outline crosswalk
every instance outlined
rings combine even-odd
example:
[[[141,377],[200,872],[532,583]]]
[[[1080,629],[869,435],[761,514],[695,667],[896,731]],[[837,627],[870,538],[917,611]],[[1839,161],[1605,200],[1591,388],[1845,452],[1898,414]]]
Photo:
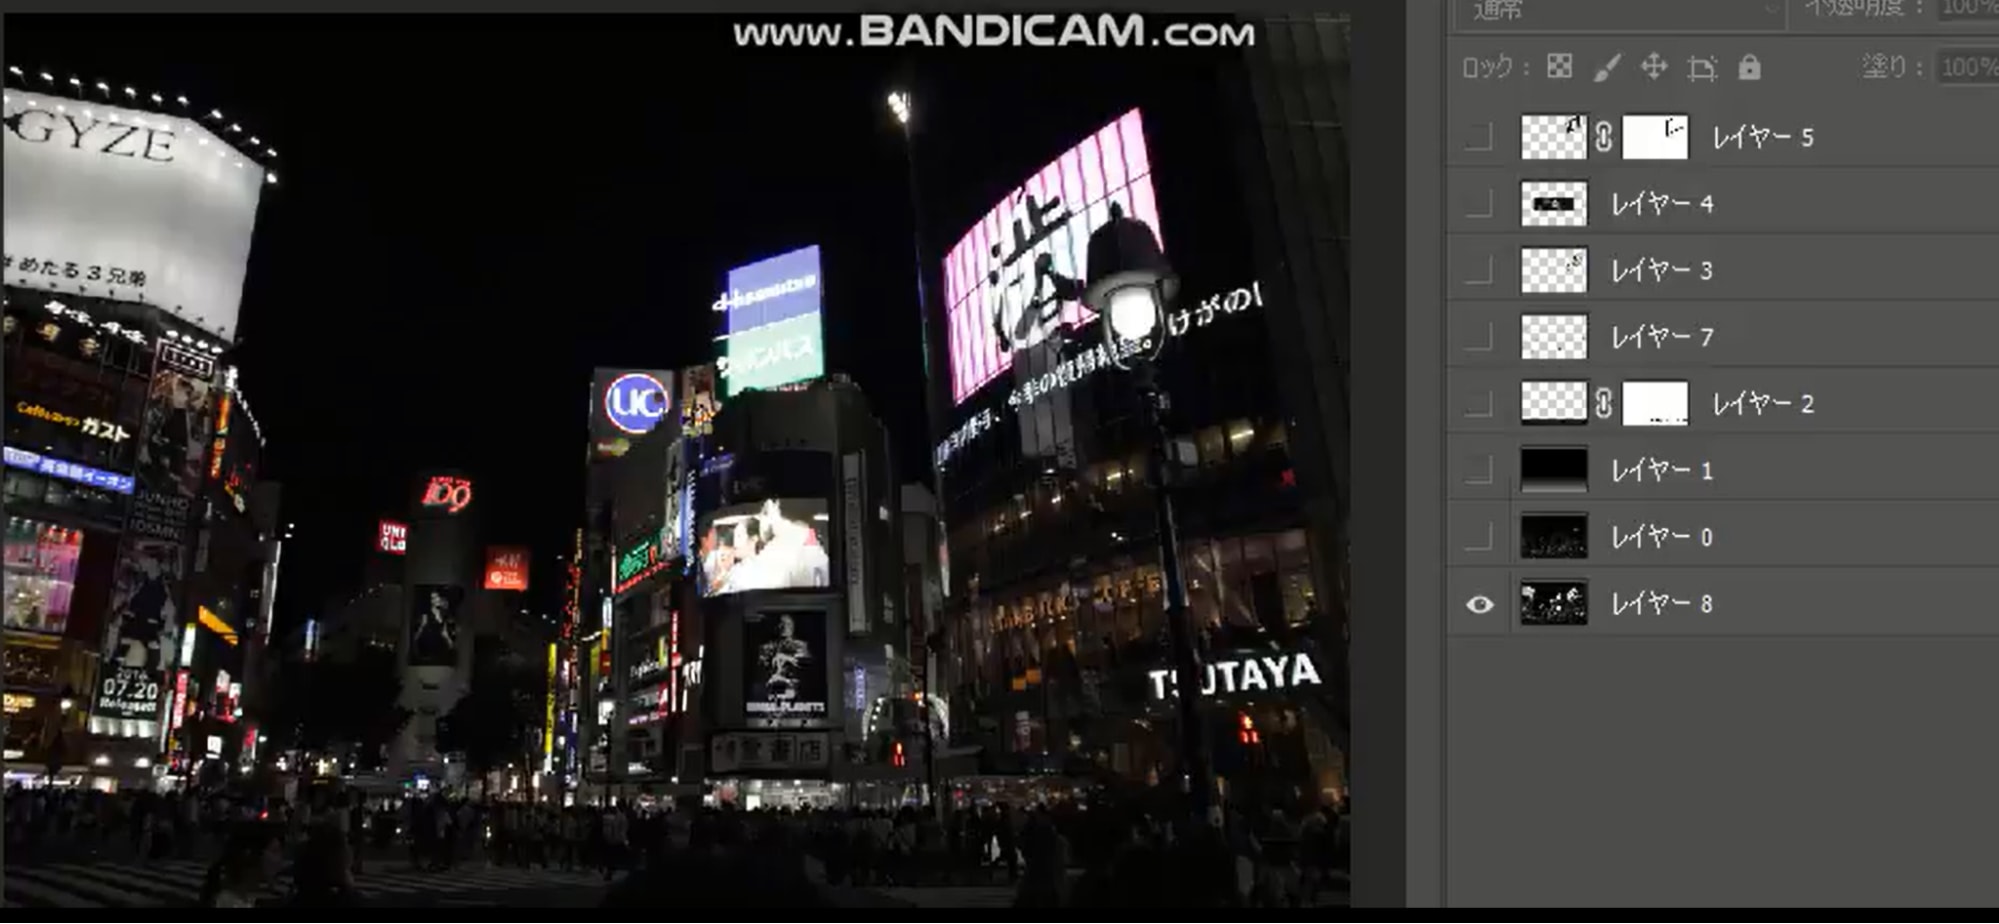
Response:
[[[983,908],[1011,908],[1015,899],[1015,888],[1003,885],[984,886],[904,887],[883,888],[876,891],[889,898],[920,908],[976,909]]]
[[[208,864],[193,860],[170,860],[151,863],[70,863],[26,866],[13,863],[6,867],[0,887],[7,908],[137,908],[190,906],[198,902]],[[499,902],[467,893],[603,886],[602,876],[592,872],[487,867],[483,865],[465,865],[447,871],[416,871],[384,865],[355,877],[361,899],[392,904],[400,897],[462,895],[429,903],[474,906]],[[281,879],[267,888],[266,897],[276,899],[286,896],[290,882]]]

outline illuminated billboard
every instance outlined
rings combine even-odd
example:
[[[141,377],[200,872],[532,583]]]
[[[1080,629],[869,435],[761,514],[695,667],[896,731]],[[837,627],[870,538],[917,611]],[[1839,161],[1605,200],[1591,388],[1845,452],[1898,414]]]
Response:
[[[745,724],[752,727],[771,728],[823,727],[829,716],[827,615],[822,611],[755,612],[745,618],[743,653]]]
[[[172,651],[175,611],[184,564],[184,545],[173,540],[127,536],[124,540],[113,577],[97,687],[92,700],[93,733],[145,738],[155,732],[164,672]]]
[[[823,344],[821,321],[823,304],[819,247],[809,246],[728,271],[725,292],[713,303],[712,310],[724,316],[721,325],[724,350],[717,363],[718,376],[725,381],[725,398],[746,390],[779,387],[824,375]]]
[[[675,374],[667,371],[600,368],[593,373],[590,418],[590,435],[592,443],[592,459],[621,457],[629,448],[632,440],[649,432],[676,410],[673,398]]]
[[[418,585],[412,589],[412,611],[409,627],[408,663],[414,667],[451,667],[456,665],[458,657],[459,612],[464,599],[462,587],[446,585]]]
[[[133,477],[55,458],[27,450],[9,446],[4,448],[5,466],[50,476],[80,484],[121,494],[132,494],[135,486]]]
[[[698,529],[698,591],[704,598],[746,591],[825,588],[830,586],[830,562],[824,539],[828,516],[824,500],[787,498],[726,507],[703,519]]]
[[[1132,110],[1069,150],[1010,192],[947,253],[943,272],[953,402],[957,405],[1012,366],[1014,352],[1041,343],[1057,332],[1086,323],[1096,316],[1080,302],[1090,233],[1109,221],[1111,203],[1159,232],[1159,216],[1139,111]]]
[[[612,593],[620,594],[664,569],[672,559],[668,544],[668,529],[648,530],[640,539],[620,546],[614,558]]]
[[[499,591],[524,591],[528,590],[530,565],[529,550],[520,547],[496,546],[487,549],[484,573],[484,589]]]
[[[473,490],[471,481],[467,478],[440,475],[429,477],[419,505],[426,510],[440,511],[449,514],[458,514],[472,502]]]
[[[693,436],[704,436],[712,433],[713,420],[719,408],[716,387],[717,374],[715,364],[706,364],[683,369],[680,374],[681,416],[682,433]]]
[[[717,368],[726,385],[726,396],[732,397],[752,389],[770,389],[818,378],[825,373],[820,318],[815,315],[791,319],[732,335],[729,341],[728,355],[718,360]]]
[[[4,278],[7,285],[157,305],[225,341],[236,339],[242,290],[260,196],[270,177],[263,167],[188,116],[172,116],[10,88],[5,98],[3,229],[6,251]]]
[[[135,475],[140,489],[160,494],[191,498],[197,496],[208,474],[208,455],[220,391],[210,380],[172,370],[160,362],[152,377],[143,423],[143,437],[138,443]]]
[[[395,555],[402,555],[406,554],[409,531],[408,524],[393,520],[383,519],[378,522],[377,550],[383,553]]]
[[[66,631],[84,536],[82,531],[20,517],[9,516],[5,536],[5,580],[4,623],[5,629],[59,635]]]

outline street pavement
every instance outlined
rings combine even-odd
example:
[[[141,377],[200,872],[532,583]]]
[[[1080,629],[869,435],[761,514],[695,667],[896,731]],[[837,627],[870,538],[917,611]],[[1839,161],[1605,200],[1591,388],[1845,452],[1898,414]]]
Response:
[[[355,882],[363,904],[393,907],[592,907],[601,902],[605,885],[601,875],[592,872],[494,867],[481,863],[464,864],[445,871],[413,870],[405,863],[386,862],[368,866]],[[190,907],[198,901],[208,864],[198,860],[173,859],[148,862],[61,862],[41,864],[9,863],[0,882],[6,908],[125,908]],[[282,878],[267,888],[265,898],[280,902],[289,891],[289,882]]]
[[[970,885],[964,886],[914,887],[894,887],[872,890],[893,903],[918,908],[952,908],[965,909],[1012,908],[1015,896],[1015,887],[1003,885]]]
[[[883,887],[865,890],[877,898],[876,905],[944,909],[983,909],[1012,907],[1015,896],[1014,886],[999,884],[924,887]],[[1347,907],[1349,900],[1346,879],[1341,875],[1331,888],[1321,893],[1314,907],[1325,908]],[[1072,879],[1080,872],[1071,870]]]

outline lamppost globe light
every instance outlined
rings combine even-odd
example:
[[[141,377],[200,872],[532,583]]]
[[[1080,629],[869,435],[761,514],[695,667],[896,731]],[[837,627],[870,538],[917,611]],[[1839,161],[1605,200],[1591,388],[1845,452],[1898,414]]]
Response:
[[[1106,317],[1106,334],[1125,340],[1142,339],[1128,336],[1126,331],[1143,330],[1143,324],[1135,325],[1135,306],[1146,303],[1153,327],[1163,325],[1166,306],[1177,294],[1178,282],[1150,225],[1128,216],[1118,204],[1112,203],[1110,220],[1091,234],[1087,247],[1087,284],[1082,299],[1085,305]],[[1143,289],[1146,302],[1131,302],[1125,292]],[[1121,313],[1129,320],[1116,320]]]
[[[1151,432],[1146,481],[1152,487],[1165,612],[1178,688],[1187,692],[1177,697],[1181,770],[1195,818],[1210,825],[1216,803],[1202,712],[1193,691],[1199,689],[1202,671],[1180,557],[1180,540],[1173,500],[1168,426],[1164,416],[1170,404],[1152,365],[1164,345],[1167,309],[1177,295],[1178,281],[1152,228],[1112,203],[1111,220],[1090,235],[1083,303],[1100,314],[1114,365],[1132,371],[1145,404]]]
[[[887,98],[888,105],[893,115],[902,126],[907,127],[912,116],[910,95],[901,91],[890,92]]]
[[[1141,343],[1152,337],[1159,327],[1161,313],[1157,287],[1149,284],[1134,284],[1112,290],[1106,294],[1107,305],[1104,314],[1114,340],[1130,343]]]

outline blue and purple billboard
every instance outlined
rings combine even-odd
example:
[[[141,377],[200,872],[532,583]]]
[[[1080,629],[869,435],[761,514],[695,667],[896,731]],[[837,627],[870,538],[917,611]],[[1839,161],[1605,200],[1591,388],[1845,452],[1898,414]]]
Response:
[[[724,316],[721,325],[722,356],[717,361],[717,373],[724,383],[725,398],[747,390],[773,388],[821,377],[824,373],[820,250],[815,244],[730,270],[724,291],[711,308]]]

